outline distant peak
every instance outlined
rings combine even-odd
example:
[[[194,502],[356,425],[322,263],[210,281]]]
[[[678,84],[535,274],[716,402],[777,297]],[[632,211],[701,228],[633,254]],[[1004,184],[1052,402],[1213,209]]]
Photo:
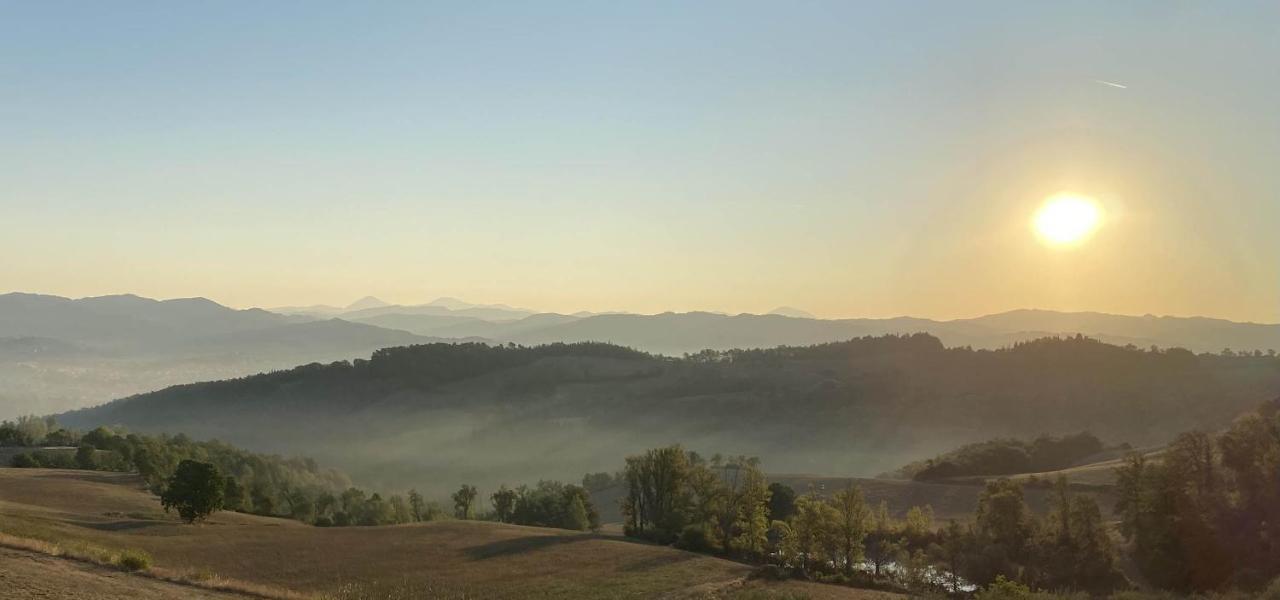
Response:
[[[378,298],[371,296],[366,296],[348,305],[345,310],[352,310],[350,311],[385,307],[390,305],[390,304]]]
[[[786,306],[782,306],[771,311],[767,314],[794,318],[815,319],[816,316],[806,311],[797,308]]]
[[[455,297],[447,297],[440,297],[430,302],[425,306],[431,306],[445,308],[451,310],[462,310],[472,308],[478,308],[485,307],[485,305],[470,303]]]

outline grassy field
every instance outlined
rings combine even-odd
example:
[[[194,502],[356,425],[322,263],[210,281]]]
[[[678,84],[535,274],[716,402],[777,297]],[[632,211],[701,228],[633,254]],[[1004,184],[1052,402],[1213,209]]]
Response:
[[[178,598],[190,598],[196,600],[242,600],[251,596],[202,589],[125,573],[105,567],[33,552],[0,547],[0,590],[4,598],[38,598],[46,600],[82,600],[88,598],[99,600],[156,600]]]
[[[831,586],[814,586],[797,582],[770,584],[744,580],[751,569],[746,565],[669,548],[626,541],[613,536],[476,522],[450,521],[386,527],[316,528],[288,520],[222,512],[201,525],[184,525],[162,512],[156,499],[143,490],[136,477],[121,474],[37,469],[0,469],[0,532],[62,543],[84,543],[111,549],[138,548],[153,555],[156,568],[175,573],[202,573],[339,600],[373,598],[726,598],[876,598],[888,595]]]

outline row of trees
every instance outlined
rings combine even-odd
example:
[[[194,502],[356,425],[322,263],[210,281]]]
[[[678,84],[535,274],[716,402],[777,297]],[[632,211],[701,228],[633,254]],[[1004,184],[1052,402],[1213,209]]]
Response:
[[[1160,587],[1182,591],[1214,589],[1229,586],[1251,589],[1280,574],[1280,399],[1236,421],[1227,431],[1214,435],[1202,432],[1183,433],[1158,457],[1131,455],[1118,473],[1118,507],[1123,535],[1132,542],[1134,559],[1145,576]]]
[[[171,436],[122,435],[104,427],[82,434],[57,427],[52,420],[25,416],[16,422],[0,424],[4,438],[25,446],[77,446],[76,452],[48,449],[15,455],[12,466],[138,472],[167,507],[176,509],[183,518],[192,522],[219,510],[287,517],[321,526],[368,526],[430,521],[451,517],[438,502],[428,501],[414,489],[406,495],[370,493],[351,485],[348,477],[334,470],[321,470],[311,459],[292,459],[251,453],[217,441],[195,442],[183,435]],[[478,515],[478,489],[466,484],[452,495],[454,519],[480,518],[518,524],[581,530],[599,529],[599,514],[584,487],[543,480],[533,487],[501,488],[491,496],[493,510]]]
[[[706,460],[675,445],[628,458],[623,474],[628,489],[622,504],[626,534],[690,549],[771,564],[783,573],[806,577],[896,586],[921,591],[961,592],[971,584],[986,585],[1001,577],[1043,589],[1070,589],[1098,592],[1113,589],[1124,581],[1114,567],[1114,555],[1098,505],[1090,496],[1071,494],[1064,479],[1058,482],[1050,515],[1038,519],[1027,507],[1020,484],[1010,480],[992,481],[981,495],[974,522],[966,526],[954,521],[935,531],[931,507],[912,507],[900,519],[891,514],[885,502],[871,507],[853,484],[825,498],[813,492],[797,497],[789,487],[779,484],[766,485],[757,460],[742,457]]]
[[[643,455],[627,457],[623,477],[628,489],[622,503],[627,535],[668,543],[677,541],[687,549],[757,557],[764,554],[770,524],[768,509],[770,492],[757,459],[744,457],[724,458],[718,455],[709,460],[676,446],[649,450]]]
[[[513,489],[503,485],[490,497],[493,508],[492,519],[500,522],[543,527],[551,527],[582,531],[590,530],[594,531],[600,529],[600,516],[590,497],[589,493],[584,487],[553,481],[542,481],[532,487],[522,485]]]
[[[40,417],[32,415],[19,416],[14,422],[6,420],[0,423],[0,447],[66,446],[71,446],[78,443],[79,436],[74,432],[61,427],[57,423],[55,417]]]

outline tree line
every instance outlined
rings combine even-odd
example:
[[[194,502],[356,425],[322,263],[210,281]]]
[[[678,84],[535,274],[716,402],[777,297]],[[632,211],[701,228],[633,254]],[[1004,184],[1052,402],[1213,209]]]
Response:
[[[1159,456],[1130,455],[1118,472],[1118,508],[1123,536],[1133,545],[1133,558],[1148,579],[1163,588],[1181,591],[1209,590],[1232,586],[1251,590],[1280,575],[1280,400],[1276,400],[1235,421],[1229,429],[1217,434],[1195,431],[1181,434]]]
[[[313,460],[251,453],[218,441],[195,442],[186,436],[121,434],[104,427],[83,434],[57,426],[55,419],[30,416],[0,423],[0,445],[29,447],[76,446],[76,452],[39,448],[14,456],[10,466],[25,468],[58,468],[138,473],[167,508],[174,508],[188,522],[202,519],[219,510],[290,518],[319,526],[371,526],[430,521],[448,518],[493,520],[507,523],[578,530],[597,530],[600,525],[598,511],[585,487],[553,481],[540,481],[535,486],[502,487],[491,495],[492,510],[478,511],[479,492],[474,486],[464,485],[452,495],[452,511],[411,489],[406,495],[371,493],[351,485],[349,478],[336,470],[319,468]]]
[[[627,459],[622,475],[627,487],[622,503],[626,535],[692,550],[760,563],[774,576],[804,578],[916,592],[956,593],[991,584],[1001,576],[1039,588],[1107,591],[1122,584],[1099,508],[1091,497],[1071,494],[1064,480],[1059,481],[1051,513],[1038,519],[1026,506],[1020,484],[1006,479],[990,482],[981,495],[973,523],[950,522],[936,530],[930,506],[911,507],[901,517],[891,514],[886,504],[869,505],[855,484],[824,497],[813,491],[799,496],[792,489],[779,483],[767,484],[757,459],[742,457],[706,459],[679,446],[652,449]]]

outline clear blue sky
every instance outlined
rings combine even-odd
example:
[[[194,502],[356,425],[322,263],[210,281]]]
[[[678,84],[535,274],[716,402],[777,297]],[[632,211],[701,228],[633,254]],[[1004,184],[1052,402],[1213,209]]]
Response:
[[[789,304],[826,316],[965,316],[1021,307],[1213,316],[1280,322],[1280,6],[1274,2],[916,2],[428,3],[68,2],[0,2],[0,288],[77,296],[129,292],[158,297],[203,296],[237,306],[348,302],[367,293],[406,303],[444,295],[563,311],[586,309],[762,311]],[[1093,197],[1104,207],[1104,224],[1087,243],[1068,250],[1040,245],[1027,224],[1044,198],[1062,190]]]

